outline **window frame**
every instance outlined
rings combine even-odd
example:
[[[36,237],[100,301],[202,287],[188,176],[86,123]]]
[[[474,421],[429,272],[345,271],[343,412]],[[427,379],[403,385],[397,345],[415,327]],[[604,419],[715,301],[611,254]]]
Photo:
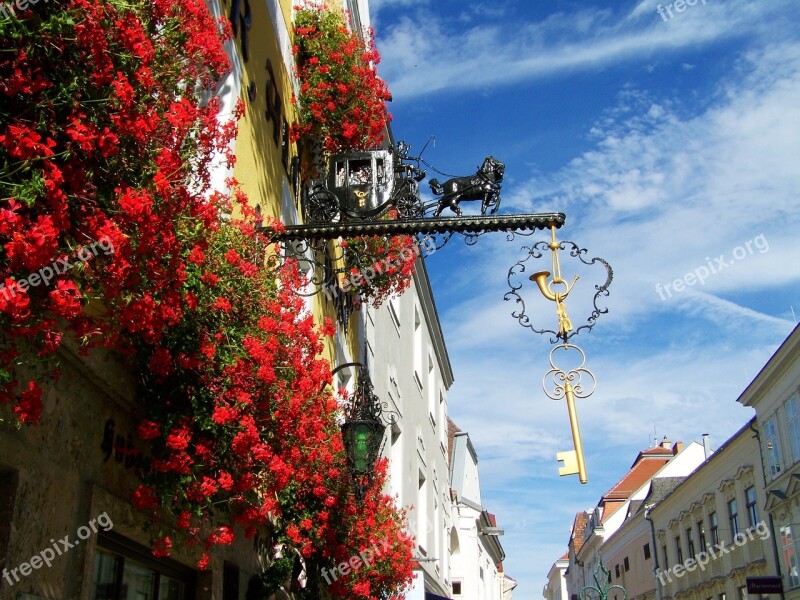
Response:
[[[96,552],[100,552],[117,557],[121,559],[117,568],[114,596],[115,600],[122,600],[122,576],[126,559],[136,562],[155,573],[154,588],[156,595],[153,600],[158,600],[161,575],[176,580],[184,585],[184,599],[189,600],[195,597],[197,584],[197,572],[193,569],[168,558],[158,559],[153,556],[151,550],[144,546],[112,531],[98,532]],[[95,600],[95,568],[93,564],[91,579],[91,599]]]
[[[746,509],[750,528],[751,527],[755,527],[758,522],[757,493],[754,485],[745,489]],[[752,492],[752,498],[750,497]]]
[[[705,525],[702,518],[697,521],[698,537],[698,542],[701,553],[707,549],[707,542],[706,538]]]
[[[778,534],[780,537],[780,546],[782,558],[782,568],[787,585],[787,589],[793,589],[800,586],[800,574],[797,573],[800,563],[798,563],[798,553],[794,533],[792,529],[792,525],[789,523],[779,528]],[[791,563],[787,564],[787,560],[793,559],[795,574],[792,574],[792,567]],[[784,533],[788,530],[788,536]]]
[[[785,401],[783,406],[790,446],[791,447],[793,463],[800,460],[800,399],[796,391]],[[791,417],[788,410],[789,405],[794,404],[794,413]]]
[[[712,545],[717,546],[719,545],[719,528],[718,519],[716,511],[712,511],[708,516],[709,522],[709,531]]]
[[[731,531],[731,541],[733,542],[736,535],[740,534],[740,530],[738,522],[738,503],[736,498],[734,497],[727,502],[729,524]]]
[[[783,469],[782,453],[780,446],[780,437],[778,431],[777,417],[774,415],[764,422],[764,442],[770,476],[773,479],[779,476]]]

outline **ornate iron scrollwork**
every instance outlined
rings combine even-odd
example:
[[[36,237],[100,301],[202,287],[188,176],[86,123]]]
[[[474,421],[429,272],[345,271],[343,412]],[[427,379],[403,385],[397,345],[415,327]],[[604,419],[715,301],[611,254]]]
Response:
[[[566,342],[583,330],[590,331],[594,326],[601,315],[608,313],[608,308],[599,304],[601,299],[610,295],[608,290],[613,278],[613,271],[608,262],[601,258],[597,257],[587,260],[586,255],[588,250],[581,248],[571,241],[565,240],[557,244],[557,250],[569,250],[569,255],[578,259],[586,266],[600,265],[605,269],[606,277],[604,283],[595,285],[595,292],[592,302],[593,309],[585,324],[567,331],[548,329],[538,329],[532,322],[530,317],[526,312],[525,300],[519,292],[524,287],[525,281],[516,281],[526,270],[526,263],[530,260],[534,260],[542,258],[547,250],[552,250],[551,242],[540,241],[530,246],[523,246],[522,250],[527,252],[526,258],[516,262],[509,270],[507,279],[510,290],[504,296],[505,301],[514,300],[518,308],[512,311],[512,315],[524,327],[538,334],[552,334],[551,343],[555,343],[560,339]]]

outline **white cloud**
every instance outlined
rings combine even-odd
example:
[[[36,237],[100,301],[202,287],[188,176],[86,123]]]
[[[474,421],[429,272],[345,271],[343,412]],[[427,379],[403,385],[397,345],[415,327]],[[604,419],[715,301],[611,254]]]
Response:
[[[551,15],[541,22],[509,22],[498,25],[481,21],[470,28],[461,20],[440,18],[424,7],[408,14],[380,32],[379,44],[383,59],[381,74],[388,82],[396,97],[410,98],[439,91],[454,92],[536,79],[572,71],[584,71],[660,55],[665,50],[702,47],[740,36],[768,32],[774,37],[780,34],[778,17],[796,10],[797,4],[791,0],[778,0],[768,3],[753,3],[746,0],[732,0],[728,2],[694,7],[666,23],[653,11],[651,24],[646,24],[642,18],[645,2],[634,9],[635,23],[629,18],[619,18],[607,9],[582,9],[574,13],[560,13]]]

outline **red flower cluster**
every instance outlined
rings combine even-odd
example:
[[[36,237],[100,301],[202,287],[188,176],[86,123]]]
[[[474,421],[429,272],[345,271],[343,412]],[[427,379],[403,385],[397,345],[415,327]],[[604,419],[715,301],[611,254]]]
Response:
[[[13,365],[19,361],[18,345],[31,344],[45,354],[53,354],[68,331],[86,347],[98,345],[128,349],[134,334],[156,344],[164,329],[179,322],[185,313],[182,292],[185,281],[183,229],[190,222],[214,228],[219,200],[207,197],[209,179],[207,167],[215,150],[224,148],[233,133],[217,126],[218,102],[203,104],[185,93],[199,82],[208,88],[228,66],[219,29],[201,0],[157,1],[134,5],[96,0],[72,0],[38,7],[35,18],[6,20],[0,24],[0,192],[0,279],[6,286],[0,293],[0,403],[12,403],[21,421],[34,422],[42,415],[41,396],[28,384],[16,382]],[[114,253],[96,256],[78,268],[59,270],[48,284],[28,287],[19,284],[31,275],[49,269],[92,240],[106,240]],[[101,319],[86,308],[99,297],[106,308]],[[25,396],[17,396],[19,387],[28,387]]]
[[[126,353],[145,387],[139,437],[152,447],[152,472],[132,496],[133,505],[149,514],[177,514],[176,520],[159,524],[174,531],[155,540],[154,554],[165,557],[182,540],[205,548],[232,543],[237,524],[249,535],[269,520],[279,522],[278,539],[293,543],[311,565],[339,563],[377,539],[397,539],[397,551],[342,580],[340,598],[384,598],[396,595],[411,579],[411,543],[402,533],[402,516],[380,491],[382,476],[357,512],[347,474],[335,399],[320,388],[331,379],[319,332],[295,291],[304,284],[294,264],[276,274],[263,268],[264,242],[258,240],[244,196],[232,200],[210,190],[210,165],[216,153],[228,148],[236,127],[218,123],[219,102],[205,98],[228,65],[222,46],[224,36],[201,0],[154,0],[127,4],[113,0],[68,0],[39,6],[35,18],[0,22],[0,282],[0,403],[11,406],[21,422],[34,423],[47,414],[38,382],[17,379],[17,365],[50,355],[68,335],[86,348],[103,347]],[[57,275],[49,285],[26,287],[20,283],[33,272],[53,264],[93,240],[106,240],[114,250]],[[373,526],[358,519],[359,513],[376,517]],[[208,553],[202,554],[200,567],[209,565]],[[235,211],[241,219],[221,218]]]
[[[375,147],[383,140],[387,123],[391,119],[384,104],[390,97],[387,85],[377,74],[375,66],[381,58],[374,46],[372,30],[368,32],[366,44],[357,34],[348,30],[340,13],[317,6],[297,7],[294,27],[297,64],[296,73],[301,83],[300,94],[297,101],[301,121],[292,127],[293,140],[305,138],[319,142],[327,153]]]

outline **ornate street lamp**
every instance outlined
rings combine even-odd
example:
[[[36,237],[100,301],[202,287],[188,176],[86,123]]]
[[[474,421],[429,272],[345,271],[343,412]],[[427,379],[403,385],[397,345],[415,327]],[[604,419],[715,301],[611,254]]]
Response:
[[[336,368],[333,373],[347,367],[358,367],[358,377],[356,387],[345,410],[345,418],[341,428],[347,460],[347,467],[353,482],[356,499],[360,504],[373,481],[375,465],[382,447],[386,425],[383,420],[383,406],[379,398],[375,395],[366,365],[356,362],[344,364]]]
[[[579,600],[607,600],[610,592],[613,592],[613,600],[627,600],[627,591],[622,585],[610,585],[610,572],[605,567],[601,558],[593,573],[593,577],[595,585],[584,586],[579,594]]]

